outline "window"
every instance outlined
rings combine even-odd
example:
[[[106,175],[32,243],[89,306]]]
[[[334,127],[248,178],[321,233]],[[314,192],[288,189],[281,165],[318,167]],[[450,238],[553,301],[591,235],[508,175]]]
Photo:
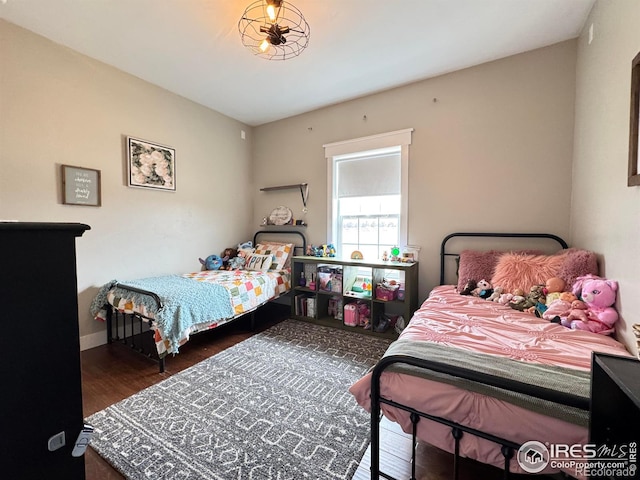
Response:
[[[406,244],[407,232],[408,146],[411,142],[411,129],[406,130],[348,141],[325,145],[325,154],[329,163],[329,210],[328,241],[336,246],[339,255],[347,256],[354,250],[361,251],[365,259],[380,259],[384,251],[390,253],[391,247]]]

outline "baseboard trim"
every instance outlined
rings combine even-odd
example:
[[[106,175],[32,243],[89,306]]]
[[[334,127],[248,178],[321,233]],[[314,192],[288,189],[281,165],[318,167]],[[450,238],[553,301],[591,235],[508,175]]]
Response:
[[[106,331],[102,331],[80,337],[80,350],[82,351],[86,350],[103,345],[107,343],[107,338]]]

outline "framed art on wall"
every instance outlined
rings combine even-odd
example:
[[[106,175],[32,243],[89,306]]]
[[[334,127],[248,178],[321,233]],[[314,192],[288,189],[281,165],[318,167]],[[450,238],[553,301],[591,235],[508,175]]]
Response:
[[[176,168],[175,149],[167,146],[135,138],[129,136],[127,139],[127,153],[128,185],[132,187],[138,187],[174,191],[176,190]]]
[[[101,174],[100,170],[66,165],[61,165],[62,193],[62,203],[68,205],[101,206],[101,189],[100,180]]]

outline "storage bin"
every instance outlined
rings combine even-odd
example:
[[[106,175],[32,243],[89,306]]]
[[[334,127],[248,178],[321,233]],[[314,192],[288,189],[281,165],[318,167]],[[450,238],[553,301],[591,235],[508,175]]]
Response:
[[[397,299],[403,301],[404,301],[405,297],[405,289],[404,284],[400,284],[400,285],[397,292]]]
[[[333,273],[331,274],[330,285],[330,290],[333,292],[338,293],[342,293],[342,279],[343,277],[341,273]]]
[[[356,304],[351,303],[344,306],[344,324],[348,326],[359,326],[359,314],[358,309]]]
[[[332,274],[329,272],[319,272],[317,273],[318,285],[318,289],[324,291],[331,291],[332,288],[331,283]]]
[[[376,299],[386,301],[391,301],[396,299],[397,297],[398,288],[390,288],[385,286],[379,283],[376,287]]]
[[[333,317],[337,320],[342,320],[343,317],[342,298],[336,297],[331,297],[328,302],[328,315]]]

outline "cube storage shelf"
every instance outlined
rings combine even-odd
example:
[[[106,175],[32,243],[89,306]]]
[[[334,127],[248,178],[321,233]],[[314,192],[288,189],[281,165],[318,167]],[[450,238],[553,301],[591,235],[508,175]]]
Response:
[[[401,314],[406,324],[418,307],[418,262],[412,263],[342,259],[330,257],[294,256],[292,260],[293,299],[291,305],[291,313],[293,318],[322,325],[391,338],[396,338],[398,334],[392,326],[383,331],[378,331],[379,322],[385,316],[390,319]],[[395,280],[403,286],[402,299],[384,300],[388,296],[376,291],[376,286],[386,280]],[[366,329],[361,326],[353,326],[349,325],[353,317],[353,307],[344,307],[355,303],[364,305],[360,309],[368,309],[371,328]]]

